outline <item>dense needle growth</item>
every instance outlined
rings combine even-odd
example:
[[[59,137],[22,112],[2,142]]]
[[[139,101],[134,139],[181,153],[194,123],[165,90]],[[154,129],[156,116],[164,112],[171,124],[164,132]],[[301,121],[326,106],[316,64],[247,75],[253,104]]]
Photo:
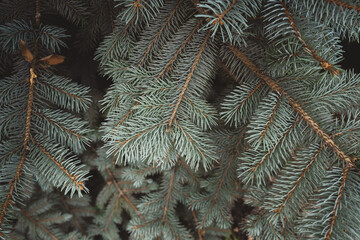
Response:
[[[237,239],[234,229],[241,228],[248,239],[360,239],[360,160],[360,75],[352,69],[344,69],[340,62],[344,59],[342,41],[359,42],[360,26],[360,4],[355,0],[203,0],[31,0],[4,0],[0,5],[0,239],[207,239]],[[90,86],[105,80],[110,83],[104,95],[70,79],[71,65],[79,59],[78,54],[96,62],[99,74],[95,80],[81,81]],[[233,222],[241,199],[252,211],[239,222]],[[96,111],[99,102],[102,111]]]

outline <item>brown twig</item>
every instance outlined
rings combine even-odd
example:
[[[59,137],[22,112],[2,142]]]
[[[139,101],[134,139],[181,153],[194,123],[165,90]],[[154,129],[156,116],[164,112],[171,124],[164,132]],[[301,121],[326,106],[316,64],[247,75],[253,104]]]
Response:
[[[29,144],[30,136],[31,115],[32,111],[34,92],[34,88],[35,80],[37,76],[34,72],[33,68],[30,68],[30,71],[29,90],[27,108],[26,114],[25,135],[23,144],[23,148],[19,165],[18,166],[14,178],[10,183],[11,184],[4,204],[1,205],[2,208],[0,216],[0,228],[2,224],[5,217],[5,214],[8,207],[11,202],[16,185],[21,175],[21,172],[27,155],[29,150],[30,150],[28,144]]]
[[[176,115],[178,109],[186,91],[189,84],[191,80],[199,62],[201,56],[204,51],[206,45],[211,34],[211,32],[209,31],[206,36],[194,61],[189,74],[181,90],[181,92],[177,100],[176,104],[174,108],[168,124],[169,129],[170,129],[172,125]]]
[[[299,39],[300,42],[307,51],[314,59],[318,61],[323,69],[327,70],[332,73],[331,74],[335,75],[339,75],[339,70],[335,68],[332,64],[329,63],[318,55],[315,51],[315,50],[310,47],[306,41],[302,36],[293,19],[284,1],[282,0],[280,0],[282,6],[290,24],[294,31],[295,36]]]
[[[346,162],[352,168],[354,165],[351,158],[344,153],[341,149],[327,133],[323,131],[320,127],[301,106],[301,105],[286,92],[273,80],[268,76],[261,71],[259,67],[254,64],[247,56],[238,49],[233,46],[229,46],[230,50],[235,54],[238,59],[242,61],[245,65],[253,71],[255,75],[264,81],[273,91],[278,92],[288,99],[289,103],[297,113],[301,116],[311,129],[313,129],[316,134],[339,156],[339,158]]]
[[[337,5],[342,7],[343,9],[347,9],[354,10],[360,12],[360,7],[351,5],[338,0],[322,0],[330,3],[333,3]]]
[[[134,204],[133,204],[129,198],[126,193],[124,193],[122,189],[120,187],[112,172],[111,172],[109,168],[106,168],[106,172],[107,172],[111,180],[114,184],[119,194],[119,197],[122,197],[130,206],[140,218],[142,221],[146,221],[145,217],[141,214]]]

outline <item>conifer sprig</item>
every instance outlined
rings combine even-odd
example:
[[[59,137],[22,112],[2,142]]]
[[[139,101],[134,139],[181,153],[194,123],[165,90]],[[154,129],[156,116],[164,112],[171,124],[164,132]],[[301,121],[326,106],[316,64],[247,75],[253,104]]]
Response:
[[[323,131],[320,127],[299,104],[280,87],[276,82],[266,75],[245,55],[239,50],[232,46],[228,46],[242,62],[247,66],[261,79],[270,87],[272,88],[272,90],[280,93],[289,100],[289,103],[294,109],[306,122],[318,135],[318,136],[322,138],[327,145],[338,155],[340,159],[344,160],[345,163],[351,167],[355,166],[354,165],[352,159],[344,152],[340,148],[331,138],[327,133]]]
[[[324,1],[336,4],[337,5],[343,7],[341,8],[353,9],[359,12],[360,12],[360,7],[354,5],[348,4],[344,2],[337,0],[322,0]]]
[[[306,51],[316,60],[320,63],[321,67],[330,72],[334,75],[339,75],[339,70],[338,70],[331,64],[322,58],[309,46],[307,42],[303,37],[295,23],[293,18],[290,13],[284,1],[282,0],[280,2],[280,3],[290,24],[293,29],[295,35],[303,46],[305,50]]]
[[[37,76],[34,72],[33,68],[30,68],[29,88],[28,99],[26,110],[25,136],[24,139],[21,156],[17,169],[13,178],[10,182],[10,186],[7,192],[8,192],[6,196],[5,200],[1,205],[0,226],[0,228],[3,223],[7,209],[9,206],[14,197],[13,196],[15,188],[19,180],[23,167],[26,158],[29,150],[30,133],[31,117],[33,101],[34,93],[34,79],[38,77]]]
[[[1,122],[6,124],[1,128],[1,144],[8,152],[2,152],[1,163],[2,168],[0,173],[1,189],[0,199],[1,203],[0,228],[2,237],[9,233],[9,225],[18,212],[26,213],[18,208],[32,194],[32,190],[36,180],[44,190],[49,190],[51,184],[73,195],[76,191],[80,196],[82,190],[87,191],[83,181],[87,180],[87,172],[76,157],[67,149],[69,148],[80,154],[88,143],[88,139],[79,135],[88,133],[85,127],[85,123],[75,118],[73,114],[67,113],[62,110],[55,111],[50,109],[57,104],[75,111],[86,110],[90,99],[86,96],[88,89],[80,87],[76,84],[70,84],[68,79],[52,76],[51,67],[64,62],[64,57],[56,54],[45,55],[60,48],[65,43],[60,39],[65,36],[62,29],[41,24],[40,1],[35,1],[35,25],[28,24],[15,20],[0,27],[5,30],[1,36],[1,46],[6,52],[11,53],[21,50],[22,59],[14,56],[15,67],[13,71],[14,75],[7,78],[18,80],[22,78],[27,79],[9,87],[8,81],[1,81],[1,89],[9,92],[10,97],[1,103],[2,108]],[[26,218],[53,239],[57,238],[56,233],[52,234],[43,224],[37,223],[31,215],[25,214]],[[73,122],[58,123],[64,115],[77,120]],[[62,137],[69,134],[77,139],[73,142]],[[11,150],[7,147],[10,143],[19,147]],[[56,138],[61,140],[62,145],[54,143]],[[11,28],[12,24],[16,26],[15,33]],[[49,221],[49,224],[55,224],[57,221]],[[40,234],[41,238],[46,238],[44,234]],[[37,237],[32,233],[33,238]]]

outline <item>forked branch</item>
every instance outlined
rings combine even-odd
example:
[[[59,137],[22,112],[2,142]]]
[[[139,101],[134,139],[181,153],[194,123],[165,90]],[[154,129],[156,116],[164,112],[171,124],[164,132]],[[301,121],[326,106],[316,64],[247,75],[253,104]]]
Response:
[[[225,11],[220,14],[216,14],[217,19],[212,23],[214,24],[219,23],[221,25],[225,24],[223,22],[223,20],[222,20],[226,13],[230,11],[232,7],[236,4],[236,0],[233,0],[233,1],[228,7]]]

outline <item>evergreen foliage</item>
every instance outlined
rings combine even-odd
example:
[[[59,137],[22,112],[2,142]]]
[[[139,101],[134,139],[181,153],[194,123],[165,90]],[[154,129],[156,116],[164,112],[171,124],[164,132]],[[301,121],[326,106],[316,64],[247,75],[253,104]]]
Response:
[[[77,233],[62,232],[54,226],[70,220],[71,215],[52,211],[55,203],[45,198],[29,201],[37,182],[43,191],[50,192],[55,187],[72,196],[76,191],[80,197],[83,191],[89,191],[83,183],[89,178],[88,171],[75,154],[82,152],[89,143],[87,123],[75,115],[76,112],[84,111],[88,108],[90,101],[88,94],[89,89],[73,82],[66,77],[60,76],[53,66],[64,62],[64,57],[52,53],[57,52],[66,45],[62,39],[66,37],[65,30],[55,26],[46,25],[41,22],[40,1],[35,1],[34,6],[35,22],[17,19],[17,11],[10,12],[6,23],[0,27],[1,31],[0,43],[2,51],[13,59],[11,74],[2,79],[0,85],[1,99],[0,103],[1,109],[0,117],[1,127],[0,147],[1,151],[0,194],[1,210],[0,217],[1,237],[7,238],[10,224],[16,217],[20,232],[31,239],[60,239],[74,238]],[[60,13],[70,17],[74,22],[78,22],[68,7],[67,2],[53,2],[53,5]],[[1,4],[15,6],[23,1],[6,1]],[[21,207],[26,202],[30,203],[25,210]],[[38,198],[42,195],[33,197]]]
[[[360,4],[354,0],[247,0],[243,1],[231,0],[179,0],[93,1],[69,0],[24,2],[17,0],[0,3],[0,64],[0,239],[122,239],[126,230],[130,239],[220,239],[231,236],[234,225],[232,209],[236,209],[236,200],[243,199],[252,209],[240,225],[250,239],[360,239],[359,163],[360,147],[360,75],[351,69],[347,70],[342,67],[343,52],[341,44],[344,39],[359,42],[360,24]],[[73,35],[80,52],[94,53],[101,76],[112,81],[101,102],[105,118],[98,130],[90,131],[82,118],[90,103],[89,89],[64,76],[61,64],[65,57],[56,54],[64,50],[71,30],[49,24],[52,14],[60,16],[79,32]],[[89,168],[98,173],[99,184],[89,196],[81,196],[89,190],[84,184],[89,178]]]

